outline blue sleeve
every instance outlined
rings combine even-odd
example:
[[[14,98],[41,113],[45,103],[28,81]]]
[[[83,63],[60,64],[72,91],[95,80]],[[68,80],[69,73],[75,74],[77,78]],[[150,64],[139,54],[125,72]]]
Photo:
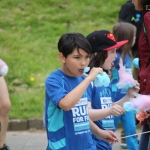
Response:
[[[54,105],[58,106],[59,101],[69,93],[64,89],[62,84],[59,80],[59,79],[54,78],[56,77],[48,77],[46,80],[45,85],[46,93],[46,97],[47,95],[46,99],[51,100],[54,104]]]
[[[93,86],[91,82],[87,89],[87,97],[88,101],[90,101],[91,103],[92,99]]]
[[[117,54],[115,61],[114,59],[114,67],[115,67],[119,70],[120,67],[119,66],[120,57],[121,57],[119,53],[115,53]]]

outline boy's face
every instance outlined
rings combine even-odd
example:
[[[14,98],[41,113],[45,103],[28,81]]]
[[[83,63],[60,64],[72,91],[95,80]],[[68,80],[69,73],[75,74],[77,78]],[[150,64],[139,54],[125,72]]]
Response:
[[[106,59],[105,60],[104,65],[103,63],[102,68],[106,70],[110,70],[112,67],[113,61],[115,60],[116,56],[116,49],[111,50],[107,51],[108,55]]]
[[[89,54],[82,49],[76,50],[78,49],[74,49],[72,53],[67,56],[66,59],[63,55],[62,57],[64,57],[60,60],[63,62],[63,65],[61,69],[63,72],[69,76],[82,76],[84,72],[83,72],[85,67],[88,66],[90,60],[89,55]]]

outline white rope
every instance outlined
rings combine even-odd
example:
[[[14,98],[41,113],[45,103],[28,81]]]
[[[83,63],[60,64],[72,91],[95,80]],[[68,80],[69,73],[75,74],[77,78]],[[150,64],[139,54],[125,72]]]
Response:
[[[121,139],[126,138],[138,135],[143,134],[150,133],[150,131],[146,131],[148,132],[145,132],[134,134],[127,136],[125,136],[118,139]]]

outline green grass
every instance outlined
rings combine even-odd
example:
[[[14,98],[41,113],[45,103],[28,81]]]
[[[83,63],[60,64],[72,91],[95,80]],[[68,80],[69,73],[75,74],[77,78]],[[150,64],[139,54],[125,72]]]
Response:
[[[12,108],[10,112],[10,118],[19,118],[23,119],[28,118],[38,118],[42,116],[44,95],[44,83],[45,79],[48,75],[50,73],[61,66],[61,64],[58,59],[57,42],[61,35],[67,32],[79,32],[85,35],[85,36],[91,32],[98,29],[106,29],[111,31],[113,26],[117,21],[118,14],[120,7],[126,0],[118,1],[120,0],[103,0],[99,1],[95,0],[83,0],[85,1],[77,0],[16,0],[0,0],[0,57],[8,64],[9,68],[9,73],[5,78],[7,82],[11,100],[12,104]],[[31,82],[30,77],[32,77],[36,80],[32,81]]]

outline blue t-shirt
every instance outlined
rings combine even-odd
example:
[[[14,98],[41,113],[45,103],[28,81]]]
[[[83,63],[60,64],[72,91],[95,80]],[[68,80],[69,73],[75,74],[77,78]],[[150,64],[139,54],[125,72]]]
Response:
[[[93,109],[104,109],[112,106],[112,95],[111,86],[107,87],[108,88],[104,87],[97,87],[93,86],[92,100],[91,103]],[[101,129],[106,130],[110,130],[114,131],[115,129],[114,122],[114,118],[111,114],[111,116],[109,116],[100,120],[96,121],[93,122]],[[111,150],[112,148],[112,146],[107,142],[103,140],[101,140],[97,137],[94,135],[92,135],[93,138],[96,144],[98,150]]]
[[[125,96],[127,94],[128,90],[129,89],[117,89],[116,85],[119,81],[119,76],[118,71],[120,67],[119,66],[120,56],[121,58],[120,53],[117,53],[117,56],[114,62],[114,66],[115,66],[112,70],[112,83],[111,81],[113,96],[114,102],[118,101],[119,100]],[[126,54],[124,60],[123,59],[123,64],[126,68],[126,72],[130,73],[131,75],[132,73],[132,59],[129,54]]]
[[[77,77],[71,77],[64,74],[61,70],[57,70],[50,75],[49,75],[45,82],[46,92],[46,97],[45,101],[46,107],[45,115],[46,121],[46,128],[48,141],[48,145],[46,150],[96,150],[96,147],[92,139],[90,128],[88,112],[88,100],[91,100],[87,91],[88,90],[86,90],[81,98],[78,102],[71,110],[67,111],[61,110],[58,106],[59,101],[84,80],[85,76]]]

